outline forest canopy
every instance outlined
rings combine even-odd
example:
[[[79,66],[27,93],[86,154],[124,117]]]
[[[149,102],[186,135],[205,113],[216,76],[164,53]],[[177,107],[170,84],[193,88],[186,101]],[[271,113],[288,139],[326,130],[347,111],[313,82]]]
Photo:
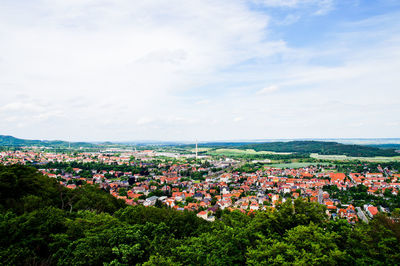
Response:
[[[248,215],[236,211],[232,212],[222,211],[221,218],[213,222],[208,222],[187,211],[181,212],[167,208],[135,206],[126,206],[124,202],[113,197],[106,191],[92,185],[85,185],[74,190],[66,189],[55,180],[42,175],[33,168],[18,165],[8,166],[0,166],[0,247],[0,265],[205,265],[256,265],[265,264],[340,265],[369,264],[396,265],[400,260],[400,231],[399,222],[383,215],[377,215],[369,224],[359,223],[351,225],[345,220],[328,220],[324,206],[298,199],[278,205],[275,210],[261,211]]]

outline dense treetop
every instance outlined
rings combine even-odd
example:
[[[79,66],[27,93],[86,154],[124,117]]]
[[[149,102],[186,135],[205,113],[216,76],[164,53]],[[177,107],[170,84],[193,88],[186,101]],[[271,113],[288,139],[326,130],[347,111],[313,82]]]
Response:
[[[322,265],[397,265],[400,260],[400,229],[399,222],[383,215],[378,215],[368,224],[359,223],[353,226],[344,220],[331,221],[326,217],[324,206],[298,199],[293,202],[289,200],[278,206],[275,210],[260,211],[248,216],[237,211],[231,212],[223,211],[219,219],[211,223],[197,217],[191,212],[179,212],[172,209],[137,206],[127,206],[104,191],[94,186],[85,185],[74,190],[69,190],[61,186],[53,179],[45,177],[32,168],[17,165],[5,167],[0,165],[0,247],[0,265],[7,265],[242,265],[246,264],[253,265]]]

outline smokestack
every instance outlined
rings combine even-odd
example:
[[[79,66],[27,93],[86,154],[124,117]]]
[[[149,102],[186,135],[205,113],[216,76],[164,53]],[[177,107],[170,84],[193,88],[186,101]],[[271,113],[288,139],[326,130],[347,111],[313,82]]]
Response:
[[[195,156],[197,157],[195,157],[197,161],[198,157],[198,144],[196,139],[196,150],[195,151],[196,155]]]

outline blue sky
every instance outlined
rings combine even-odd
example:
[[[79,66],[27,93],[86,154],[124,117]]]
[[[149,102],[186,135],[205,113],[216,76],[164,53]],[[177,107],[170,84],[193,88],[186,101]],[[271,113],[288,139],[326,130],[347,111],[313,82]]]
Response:
[[[313,0],[236,0],[206,1],[48,0],[16,1],[1,0],[0,8],[0,133],[26,138],[45,139],[88,140],[226,140],[280,138],[342,138],[399,137],[400,118],[400,2],[392,0],[363,1]]]

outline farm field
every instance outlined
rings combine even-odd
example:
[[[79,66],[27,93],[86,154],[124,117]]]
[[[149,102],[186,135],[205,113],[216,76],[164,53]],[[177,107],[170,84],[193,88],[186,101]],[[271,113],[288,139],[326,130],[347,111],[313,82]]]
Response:
[[[400,161],[400,156],[392,157],[349,157],[345,155],[323,155],[312,153],[314,154],[310,154],[310,157],[313,158],[323,160],[329,160],[342,161],[357,160],[371,162],[385,162],[396,161]]]
[[[291,163],[281,163],[269,164],[265,165],[265,167],[282,168],[297,168],[306,167],[311,165],[315,165],[319,163],[306,162],[304,163],[297,162],[293,162]]]
[[[198,152],[203,152],[211,150],[213,148],[198,148]],[[190,150],[191,152],[195,152],[197,150],[195,148]]]
[[[241,155],[239,154],[248,155],[256,155],[269,154],[284,155],[288,155],[292,153],[286,152],[281,152],[283,153],[268,151],[258,151],[258,152],[252,149],[245,149],[247,150],[239,149],[231,149],[221,148],[223,149],[209,150],[208,152],[209,154],[216,155],[227,155],[225,156],[234,155]]]

